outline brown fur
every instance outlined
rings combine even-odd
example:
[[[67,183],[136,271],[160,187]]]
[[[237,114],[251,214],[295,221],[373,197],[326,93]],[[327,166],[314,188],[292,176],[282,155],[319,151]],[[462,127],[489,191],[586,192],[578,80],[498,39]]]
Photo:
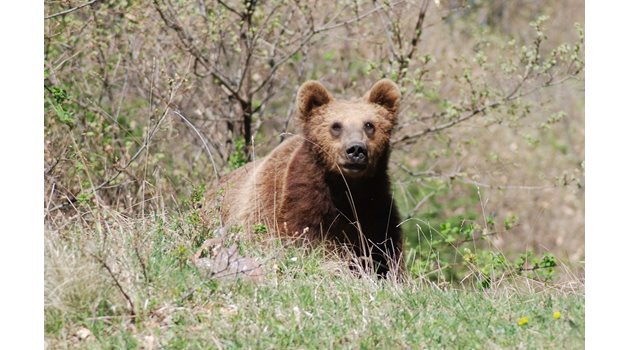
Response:
[[[395,264],[402,266],[402,239],[400,230],[397,226],[400,220],[390,189],[387,167],[390,152],[389,143],[400,99],[398,87],[390,80],[380,80],[362,99],[350,101],[336,101],[320,83],[313,81],[306,82],[299,90],[297,100],[298,113],[304,133],[288,139],[266,156],[234,171],[220,182],[223,196],[221,215],[225,226],[242,225],[247,228],[254,224],[261,223],[284,235],[292,236],[305,234],[312,239],[322,238],[326,240],[349,245],[359,256],[371,256],[380,274],[385,274]],[[367,160],[360,170],[348,169],[348,147],[359,142],[367,148]]]

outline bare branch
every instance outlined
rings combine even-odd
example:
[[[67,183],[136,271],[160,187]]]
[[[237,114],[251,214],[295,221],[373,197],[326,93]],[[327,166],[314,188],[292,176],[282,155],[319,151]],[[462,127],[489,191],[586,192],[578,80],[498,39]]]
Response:
[[[524,91],[522,91],[526,81],[532,77],[528,74],[521,79],[515,88],[502,98],[492,103],[487,103],[481,107],[473,107],[468,113],[461,116],[446,123],[426,128],[418,132],[402,136],[401,138],[393,140],[392,144],[406,143],[414,139],[420,138],[428,134],[438,132],[447,129],[479,115],[483,115],[489,111],[496,108],[545,88],[558,85],[575,78],[579,70],[576,74],[567,76],[554,81],[548,81]],[[438,116],[446,116],[445,112],[441,112]]]
[[[396,163],[397,166],[406,173],[413,177],[422,178],[431,178],[442,179],[450,181],[456,180],[462,183],[474,185],[478,187],[503,190],[507,189],[522,190],[539,190],[559,187],[556,184],[548,185],[494,185],[473,180],[467,177],[466,174],[462,173],[458,170],[448,173],[443,173],[430,170],[426,171],[415,172],[409,169],[400,163]]]
[[[240,18],[242,19],[244,16],[244,14],[243,14],[225,3],[225,2],[221,0],[217,0],[217,2],[229,11],[235,14]]]
[[[407,59],[410,60],[412,57],[418,44],[418,43],[423,31],[423,25],[426,14],[428,7],[429,1],[425,0],[421,6],[417,21],[414,29],[414,33],[413,37],[411,41],[411,46],[407,55]]]
[[[205,69],[210,72],[210,75],[219,82],[219,85],[223,86],[228,91],[230,96],[236,98],[241,103],[245,103],[245,101],[238,93],[231,83],[229,83],[228,79],[218,72],[213,66],[210,61],[194,44],[194,40],[179,22],[170,4],[167,7],[168,15],[160,5],[157,0],[154,0],[154,5],[163,21],[167,26],[175,31],[185,48],[195,59],[194,65],[195,71],[198,63],[202,64]]]
[[[116,173],[108,178],[99,185],[93,188],[91,194],[95,193],[102,189],[107,187],[110,183],[116,179],[134,162],[135,162],[145,149],[146,149],[153,138],[162,122],[166,117],[170,108],[168,106],[162,116],[153,128],[150,130],[141,146],[137,149],[133,156],[121,167],[114,167],[117,169]],[[61,204],[56,206],[48,211],[50,212],[62,209],[73,203],[77,201],[77,197],[73,195],[71,199],[70,197],[67,202]]]
[[[340,23],[330,24],[330,21],[319,28],[312,28],[310,32],[306,35],[297,47],[278,61],[275,64],[270,71],[267,76],[257,87],[253,89],[252,94],[259,92],[273,77],[278,68],[294,55],[302,49],[315,35],[341,27],[345,26],[352,23],[357,22],[371,15],[376,12],[381,10],[384,6],[379,6],[361,15]],[[402,0],[391,4],[392,8],[393,7],[406,1]]]
[[[101,0],[91,0],[91,1],[73,8],[56,13],[48,16],[44,17],[45,20],[60,16],[63,16],[78,10],[87,6],[89,6],[98,2],[103,1]]]
[[[180,117],[197,135],[202,142],[203,145],[205,150],[206,150],[207,154],[211,161],[215,175],[215,176],[218,181],[220,177],[217,168],[216,164],[205,139],[194,125],[185,117],[177,110],[173,110],[173,113]]]
[[[104,260],[98,256],[94,254],[90,254],[100,263],[102,267],[106,269],[106,270],[114,282],[117,288],[121,293],[128,303],[129,305],[129,309],[131,317],[135,317],[136,313],[134,304],[130,296],[126,292],[122,286],[118,279],[109,266]]]
[[[473,110],[468,113],[446,123],[426,128],[418,132],[406,135],[393,141],[392,140],[392,144],[397,144],[407,142],[414,139],[420,138],[428,134],[440,131],[461,123],[467,120],[472,118],[477,115],[486,113],[490,109],[496,108],[502,104],[502,102],[496,102],[489,105],[484,106]]]

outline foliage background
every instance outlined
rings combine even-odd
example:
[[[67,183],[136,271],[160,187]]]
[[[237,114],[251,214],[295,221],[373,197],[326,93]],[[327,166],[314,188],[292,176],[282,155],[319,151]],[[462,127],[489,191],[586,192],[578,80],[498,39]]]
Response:
[[[55,208],[69,198],[112,206],[129,213],[163,211],[170,203],[178,203],[196,186],[213,181],[214,170],[206,146],[221,175],[235,162],[234,151],[245,133],[253,134],[251,154],[263,155],[281,141],[283,132],[296,132],[293,123],[293,102],[298,86],[307,79],[320,79],[337,96],[355,97],[364,93],[380,77],[396,78],[405,93],[391,169],[403,214],[419,218],[445,218],[479,212],[480,203],[475,186],[479,186],[486,213],[496,213],[498,222],[512,214],[519,216],[519,225],[509,236],[497,235],[495,243],[502,247],[550,250],[574,262],[583,258],[583,206],[584,113],[583,82],[576,63],[577,76],[559,61],[555,79],[576,77],[556,86],[544,87],[547,76],[532,80],[532,93],[441,130],[403,141],[407,137],[454,120],[479,106],[500,100],[501,93],[515,87],[525,68],[520,50],[535,39],[536,33],[528,24],[542,14],[548,15],[541,54],[547,56],[559,45],[580,41],[573,23],[583,23],[583,4],[572,1],[472,2],[431,3],[415,48],[413,31],[422,4],[401,1],[390,3],[339,2],[331,8],[319,3],[260,2],[251,17],[251,27],[241,24],[229,5],[193,3],[100,2],[67,15],[47,20],[45,36],[46,138],[45,160],[48,209]],[[251,108],[251,130],[244,132],[240,98]],[[212,76],[215,71],[232,85],[245,84],[235,96]],[[195,72],[195,65],[201,66],[194,50],[209,61],[210,72]],[[67,7],[65,2],[49,2],[48,13]],[[397,54],[414,54],[401,68]],[[433,192],[426,201],[412,212],[417,203]],[[248,11],[235,2],[235,10]],[[171,111],[178,110],[187,122]],[[257,91],[263,79],[270,80]]]

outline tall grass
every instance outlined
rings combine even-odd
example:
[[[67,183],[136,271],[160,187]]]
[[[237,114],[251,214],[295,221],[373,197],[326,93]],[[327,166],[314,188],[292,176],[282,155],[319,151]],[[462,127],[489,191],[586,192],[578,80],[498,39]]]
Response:
[[[89,348],[314,348],[552,348],[581,348],[584,340],[584,285],[578,278],[560,283],[540,283],[526,277],[497,280],[489,287],[478,289],[436,284],[428,279],[416,278],[398,282],[369,275],[359,276],[348,268],[348,262],[329,255],[322,248],[282,242],[265,234],[225,233],[225,239],[211,248],[215,251],[234,245],[239,255],[260,263],[261,279],[247,274],[210,275],[194,264],[191,258],[200,245],[193,243],[212,235],[197,224],[192,210],[165,216],[156,214],[141,218],[128,218],[115,211],[102,208],[95,217],[79,222],[66,221],[64,225],[47,228],[45,235],[45,339],[50,348],[73,346]]]

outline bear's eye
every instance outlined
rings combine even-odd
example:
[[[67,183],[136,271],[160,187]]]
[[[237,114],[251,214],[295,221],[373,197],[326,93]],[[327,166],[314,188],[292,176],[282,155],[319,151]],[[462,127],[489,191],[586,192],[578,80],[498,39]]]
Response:
[[[342,129],[342,125],[338,122],[336,122],[331,125],[331,131],[334,135],[338,135],[340,134]]]
[[[375,129],[374,125],[370,122],[366,122],[364,125],[364,127],[365,129],[368,134],[372,134],[373,133]]]

